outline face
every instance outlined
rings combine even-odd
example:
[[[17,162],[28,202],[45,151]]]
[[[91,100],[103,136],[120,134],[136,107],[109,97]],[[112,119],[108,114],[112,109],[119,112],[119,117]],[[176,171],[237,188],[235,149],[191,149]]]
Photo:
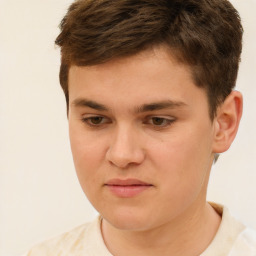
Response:
[[[133,56],[90,67],[82,67],[72,66],[69,75],[69,124],[71,145],[75,166],[80,183],[86,195],[92,204],[108,223],[120,229],[133,230],[144,230],[162,225],[184,216],[194,209],[199,209],[205,202],[207,182],[213,158],[212,148],[214,128],[209,116],[207,97],[204,90],[195,86],[188,67],[178,63],[165,49],[159,48]]]

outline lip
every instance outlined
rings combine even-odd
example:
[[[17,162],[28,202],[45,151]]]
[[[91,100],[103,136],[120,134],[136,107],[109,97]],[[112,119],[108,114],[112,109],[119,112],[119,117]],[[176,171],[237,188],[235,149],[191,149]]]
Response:
[[[137,179],[124,179],[126,180],[118,179],[111,179],[104,184],[104,186],[108,188],[115,196],[123,198],[128,198],[136,196],[140,194],[146,190],[150,189],[153,185]]]

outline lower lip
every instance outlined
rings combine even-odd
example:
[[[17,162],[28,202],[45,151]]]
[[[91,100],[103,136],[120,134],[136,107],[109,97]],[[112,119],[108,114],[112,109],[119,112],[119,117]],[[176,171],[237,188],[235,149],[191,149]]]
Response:
[[[152,187],[151,185],[131,185],[127,186],[111,185],[106,185],[113,194],[119,197],[126,198],[128,198],[136,196],[140,194],[146,190]]]

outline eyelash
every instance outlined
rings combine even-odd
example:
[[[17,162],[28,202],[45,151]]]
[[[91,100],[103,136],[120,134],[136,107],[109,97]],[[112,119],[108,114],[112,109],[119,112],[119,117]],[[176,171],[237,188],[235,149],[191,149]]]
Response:
[[[147,117],[143,123],[143,124],[148,125],[148,124],[158,129],[163,128],[165,128],[169,126],[174,122],[177,120],[175,118],[171,119],[163,117],[155,116],[149,116],[151,117]],[[109,119],[103,116],[89,116],[91,117],[82,118],[81,121],[87,125],[91,127],[98,128],[100,128],[106,124],[108,124],[112,122],[107,120]],[[162,121],[165,123],[164,125],[160,124],[160,125],[153,124],[153,119],[158,119],[158,121]],[[105,122],[101,122],[97,124],[93,124],[92,121],[94,119],[100,119],[100,121],[105,120]]]
[[[176,120],[174,119],[170,119],[163,117],[154,116],[149,118],[148,117],[146,124],[150,122],[148,122],[149,120],[152,121],[150,124],[151,125],[157,128],[164,128],[169,126]],[[159,120],[157,121],[162,121],[166,124],[163,125],[161,124],[159,125],[153,124],[153,118],[154,119],[158,119],[156,120],[155,121]]]
[[[107,123],[112,123],[110,122],[106,122],[97,124],[93,124],[92,121],[93,119],[97,119],[97,118],[102,120],[106,119],[108,119],[102,116],[91,116],[89,117],[84,118],[80,119],[83,120],[81,121],[88,125],[92,127],[96,127],[96,128],[101,126]]]

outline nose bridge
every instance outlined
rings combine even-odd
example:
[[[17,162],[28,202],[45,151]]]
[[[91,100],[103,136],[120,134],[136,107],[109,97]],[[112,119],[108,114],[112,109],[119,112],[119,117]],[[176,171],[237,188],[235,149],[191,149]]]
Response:
[[[130,125],[124,123],[116,126],[113,137],[111,138],[110,143],[108,150],[107,155],[108,160],[118,167],[123,168],[127,167],[128,165],[132,163],[134,164],[138,164],[142,162],[144,158],[144,154],[143,149],[141,143],[140,145],[139,132],[135,128]]]

